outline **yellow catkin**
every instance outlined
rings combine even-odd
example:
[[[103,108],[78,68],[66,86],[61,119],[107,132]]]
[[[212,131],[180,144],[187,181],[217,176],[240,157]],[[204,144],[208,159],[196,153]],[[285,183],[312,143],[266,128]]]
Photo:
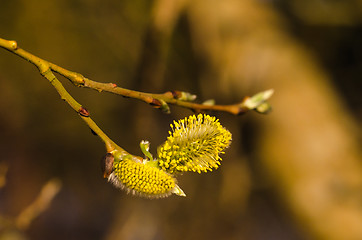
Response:
[[[178,187],[176,183],[176,179],[169,174],[155,167],[150,166],[142,163],[136,162],[131,159],[127,159],[123,160],[114,162],[113,171],[107,179],[115,185],[115,186],[125,190],[129,193],[145,197],[154,198],[166,197],[176,192],[175,191]]]
[[[217,168],[220,164],[221,159],[219,154],[223,153],[223,150],[230,145],[232,136],[230,132],[222,126],[216,118],[205,114],[200,114],[196,116],[194,115],[187,118],[176,121],[171,125],[172,131],[169,132],[170,135],[165,142],[165,143],[158,148],[158,163],[160,168],[172,174],[173,173],[189,171],[198,172],[198,173],[210,171]]]

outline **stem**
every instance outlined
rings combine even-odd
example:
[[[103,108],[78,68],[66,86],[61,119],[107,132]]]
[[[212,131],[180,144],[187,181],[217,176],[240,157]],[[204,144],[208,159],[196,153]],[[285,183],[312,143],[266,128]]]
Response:
[[[53,73],[48,65],[44,64],[37,65],[40,72],[45,78],[49,80],[49,81],[57,91],[63,100],[65,100],[79,115],[86,124],[90,127],[92,131],[96,134],[102,139],[106,146],[107,151],[110,152],[117,148],[121,148],[115,144],[98,126],[92,119],[89,115],[89,112],[70,95],[63,86]]]
[[[91,80],[78,73],[70,71],[40,58],[18,47],[16,41],[10,41],[0,38],[0,46],[36,65],[39,69],[39,65],[46,65],[50,70],[60,74],[71,81],[75,86],[88,88],[96,90],[100,92],[104,91],[127,97],[128,97],[140,100],[152,105],[156,108],[161,108],[164,112],[169,112],[168,104],[175,105],[193,110],[193,111],[198,112],[210,110],[227,112],[236,115],[242,114],[252,109],[248,107],[244,104],[247,98],[245,98],[239,103],[228,105],[218,105],[200,104],[192,102],[195,98],[186,98],[182,96],[189,95],[192,95],[184,92],[176,91],[170,92],[170,91],[160,94],[148,93],[136,91],[119,87],[113,83],[102,83]]]
[[[54,65],[29,53],[22,49],[18,48],[15,41],[8,41],[0,38],[0,46],[12,52],[33,64],[38,68],[42,76],[44,76],[53,86],[56,89],[62,100],[66,101],[79,115],[85,123],[89,126],[91,130],[101,138],[105,144],[107,151],[110,152],[116,149],[121,152],[128,153],[123,149],[121,148],[110,139],[98,126],[92,119],[89,115],[89,112],[68,93],[61,83],[52,72],[52,65],[54,68]],[[61,71],[60,67],[55,68],[59,71]]]
[[[261,113],[266,113],[271,108],[265,101],[272,95],[273,91],[269,90],[259,93],[250,98],[246,96],[240,103],[229,105],[199,104],[192,101],[197,97],[188,93],[179,91],[167,92],[160,94],[147,93],[135,91],[119,87],[113,83],[102,83],[91,80],[78,73],[70,71],[40,58],[18,47],[17,42],[7,40],[0,38],[0,47],[1,47],[19,56],[33,64],[38,68],[40,72],[54,87],[58,92],[62,99],[66,101],[80,116],[93,131],[103,140],[106,145],[107,151],[110,152],[116,149],[127,154],[127,152],[115,144],[96,124],[89,116],[89,112],[70,95],[52,72],[55,72],[67,78],[76,86],[90,88],[100,92],[104,91],[141,100],[156,107],[161,109],[165,112],[169,112],[168,104],[171,104],[191,109],[197,112],[209,110],[228,112],[235,115],[241,114],[253,109]],[[258,108],[262,106],[264,108]]]

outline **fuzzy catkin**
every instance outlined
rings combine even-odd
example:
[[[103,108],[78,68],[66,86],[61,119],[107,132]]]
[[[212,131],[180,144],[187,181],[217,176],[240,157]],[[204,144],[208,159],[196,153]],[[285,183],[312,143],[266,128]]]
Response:
[[[115,186],[125,190],[129,193],[146,197],[151,198],[157,198],[166,197],[173,193],[173,191],[176,186],[176,179],[169,174],[155,167],[150,166],[142,163],[136,162],[131,159],[127,159],[115,162],[113,167],[113,171],[107,179],[115,185]]]
[[[216,118],[205,114],[200,114],[197,116],[193,115],[187,118],[176,121],[171,125],[172,131],[169,132],[170,135],[164,143],[158,149],[158,164],[161,169],[172,174],[179,172],[193,171],[198,173],[210,171],[217,169],[220,164],[221,159],[219,154],[224,153],[223,150],[229,146],[231,141],[232,136],[230,132],[222,126]]]

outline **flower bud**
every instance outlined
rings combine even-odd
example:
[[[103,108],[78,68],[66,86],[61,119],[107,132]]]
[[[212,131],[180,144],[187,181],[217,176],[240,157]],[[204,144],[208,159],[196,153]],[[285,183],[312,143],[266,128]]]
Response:
[[[110,153],[108,153],[102,158],[101,163],[101,167],[103,175],[104,178],[108,178],[108,177],[111,173],[113,168],[114,156]]]

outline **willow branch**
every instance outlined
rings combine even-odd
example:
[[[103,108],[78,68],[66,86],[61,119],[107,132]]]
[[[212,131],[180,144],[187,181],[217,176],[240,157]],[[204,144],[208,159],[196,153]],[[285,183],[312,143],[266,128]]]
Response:
[[[52,64],[29,53],[17,47],[16,41],[8,41],[0,38],[0,46],[8,50],[25,59],[36,66],[41,74],[43,76],[50,82],[57,91],[60,96],[62,100],[66,101],[78,114],[85,123],[89,126],[92,131],[102,139],[105,144],[107,151],[110,152],[116,149],[122,152],[127,153],[127,152],[115,144],[98,126],[91,118],[89,112],[68,93],[61,83],[52,72]]]
[[[102,83],[91,80],[76,72],[70,71],[52,63],[42,59],[18,47],[17,42],[3,39],[0,38],[0,46],[36,65],[43,75],[44,72],[46,78],[57,86],[61,85],[52,72],[58,73],[71,81],[75,86],[88,88],[96,90],[100,92],[108,92],[123,96],[141,100],[151,105],[156,108],[160,108],[164,112],[169,113],[170,111],[168,104],[175,105],[190,109],[196,112],[208,111],[209,110],[227,112],[236,115],[242,114],[253,109],[263,113],[268,111],[270,107],[264,103],[271,95],[273,91],[266,91],[259,94],[258,96],[259,101],[251,103],[251,98],[246,97],[239,103],[229,105],[201,104],[193,102],[191,101],[195,100],[196,96],[186,92],[176,91],[169,91],[162,94],[146,93],[127,89],[119,87],[114,83]],[[80,105],[75,103],[68,95],[65,99],[78,113]],[[263,108],[257,109],[261,104],[264,104]]]
[[[100,137],[104,142],[106,146],[107,151],[112,151],[116,148],[118,147],[98,126],[92,119],[87,109],[82,106],[68,93],[60,82],[55,76],[47,65],[42,64],[38,66],[40,72],[45,78],[49,80],[49,81],[58,92],[62,99],[68,103],[79,115],[86,124],[90,127],[92,131]]]

